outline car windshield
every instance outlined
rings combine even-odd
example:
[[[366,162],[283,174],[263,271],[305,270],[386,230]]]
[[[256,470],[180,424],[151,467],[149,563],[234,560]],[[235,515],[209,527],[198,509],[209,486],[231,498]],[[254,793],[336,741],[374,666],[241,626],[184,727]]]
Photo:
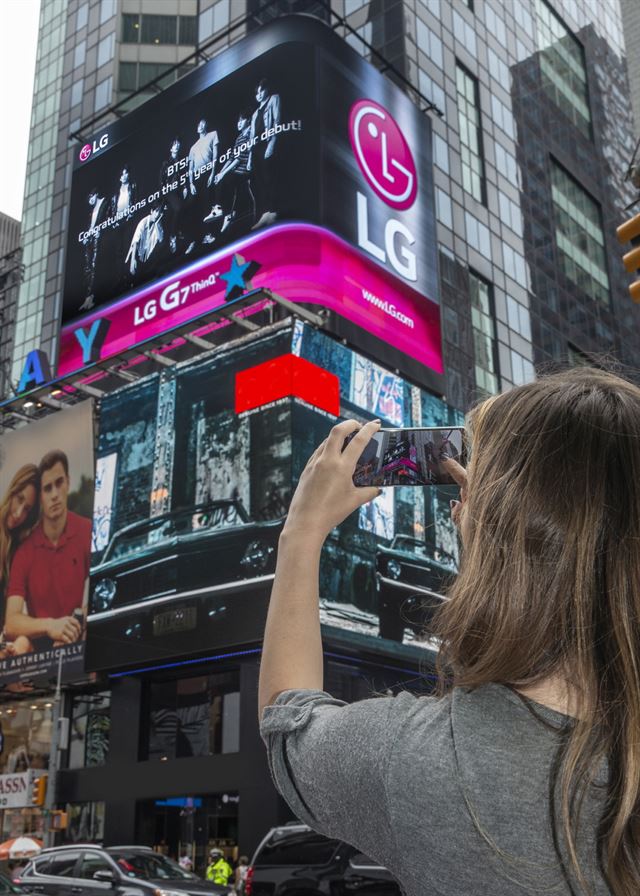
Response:
[[[407,551],[425,556],[427,555],[427,547],[425,542],[409,536],[398,535],[394,539],[390,548]]]
[[[152,519],[144,525],[115,535],[103,558],[103,562],[123,559],[153,546],[168,542],[177,537],[187,535],[204,530],[216,530],[240,525],[246,521],[238,504],[231,501],[224,501],[181,513]]]
[[[162,855],[153,852],[113,851],[109,850],[110,854],[127,877],[137,878],[145,880],[192,880],[197,879],[195,875],[182,869],[176,862]]]

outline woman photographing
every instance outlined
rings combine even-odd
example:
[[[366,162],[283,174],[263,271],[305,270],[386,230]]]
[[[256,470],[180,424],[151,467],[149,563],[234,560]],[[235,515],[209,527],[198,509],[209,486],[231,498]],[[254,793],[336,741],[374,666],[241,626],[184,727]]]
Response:
[[[471,459],[467,472],[453,460],[445,461],[462,490],[452,509],[464,545],[461,569],[431,629],[440,640],[438,696],[416,697],[409,693],[346,704],[323,692],[323,662],[318,607],[318,572],[321,547],[330,530],[379,491],[352,486],[354,464],[379,423],[366,423],[343,452],[344,438],[360,426],[353,421],[341,422],[311,457],[301,477],[280,541],[277,571],[266,628],[260,679],[261,729],[275,782],[297,816],[323,834],[345,840],[388,867],[408,896],[458,896],[534,894],[632,896],[640,892],[640,388],[612,374],[584,368],[549,376],[483,402],[469,414],[467,432]]]

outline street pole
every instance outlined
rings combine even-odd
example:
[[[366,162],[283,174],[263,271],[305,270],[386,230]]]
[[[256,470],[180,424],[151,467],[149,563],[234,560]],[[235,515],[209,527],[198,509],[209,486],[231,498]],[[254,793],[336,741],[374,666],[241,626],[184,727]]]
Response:
[[[62,716],[61,709],[62,692],[61,687],[64,647],[60,647],[59,652],[56,690],[54,700],[51,741],[49,758],[47,786],[44,809],[44,821],[45,825],[44,838],[45,847],[54,846],[55,832],[51,830],[52,814],[55,804],[56,780],[60,762],[60,724]]]

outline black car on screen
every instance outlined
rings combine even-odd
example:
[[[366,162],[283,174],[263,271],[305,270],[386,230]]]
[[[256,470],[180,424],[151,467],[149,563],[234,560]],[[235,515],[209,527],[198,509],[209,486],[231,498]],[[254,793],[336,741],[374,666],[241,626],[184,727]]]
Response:
[[[19,877],[22,892],[39,893],[48,896],[99,896],[104,893],[113,896],[182,896],[214,896],[229,893],[229,888],[204,881],[193,873],[183,870],[176,862],[145,847],[129,846],[103,848],[93,845],[75,845],[44,850],[28,864]]]
[[[442,549],[430,550],[424,541],[405,535],[396,535],[389,546],[377,545],[375,562],[376,578],[379,601],[379,636],[402,643],[405,626],[409,627],[417,634],[422,633],[436,610],[445,598],[442,593],[446,584],[455,574],[458,569],[454,558]]]
[[[249,869],[245,889],[245,896],[346,896],[356,893],[360,896],[402,896],[399,885],[387,869],[345,842],[330,839],[316,833],[302,823],[292,823],[271,829],[258,846]]]
[[[259,521],[250,519],[241,501],[228,499],[170,512],[121,528],[111,539],[99,564],[91,569],[88,652],[100,648],[100,640],[112,654],[113,644],[118,643],[119,660],[136,662],[145,658],[145,648],[153,656],[186,653],[198,648],[199,639],[207,647],[260,638],[275,569],[277,542],[283,523],[282,519]],[[256,626],[255,634],[248,626]]]

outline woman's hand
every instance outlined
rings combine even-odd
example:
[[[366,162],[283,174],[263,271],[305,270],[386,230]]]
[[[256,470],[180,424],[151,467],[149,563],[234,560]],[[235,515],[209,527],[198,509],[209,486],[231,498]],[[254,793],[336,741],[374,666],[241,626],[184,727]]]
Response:
[[[380,421],[373,421],[363,425],[348,419],[333,427],[328,437],[315,451],[305,467],[293,497],[283,532],[289,535],[310,536],[323,543],[330,531],[360,506],[378,496],[381,491],[376,487],[355,487],[352,479],[357,461],[371,438],[380,428]],[[343,452],[345,438],[359,430]]]
[[[462,508],[468,497],[468,479],[466,470],[453,458],[444,457],[440,460],[442,465],[460,487],[460,501],[451,501],[451,516],[455,525],[459,527],[460,521],[460,515]]]

